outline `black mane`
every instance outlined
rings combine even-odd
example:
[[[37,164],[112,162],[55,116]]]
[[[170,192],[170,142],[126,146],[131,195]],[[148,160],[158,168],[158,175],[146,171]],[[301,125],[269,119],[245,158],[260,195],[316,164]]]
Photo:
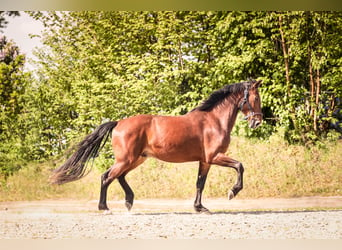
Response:
[[[245,88],[245,86],[251,85],[250,84],[254,81],[250,81],[246,82],[243,82],[227,85],[220,89],[213,92],[208,99],[202,102],[200,106],[191,111],[197,110],[202,111],[210,111],[214,108],[220,104],[230,95],[236,93],[242,92]]]

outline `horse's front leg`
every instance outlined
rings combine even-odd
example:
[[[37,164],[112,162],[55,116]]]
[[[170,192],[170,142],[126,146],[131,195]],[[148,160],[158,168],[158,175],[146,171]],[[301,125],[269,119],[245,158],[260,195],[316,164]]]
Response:
[[[237,180],[235,184],[228,194],[228,198],[229,200],[234,198],[243,188],[243,176],[244,170],[243,166],[240,162],[233,159],[221,153],[219,153],[219,154],[215,156],[212,162],[212,164],[214,164],[225,167],[229,167],[235,169],[237,172]]]
[[[202,205],[201,198],[202,200],[202,194],[205,184],[208,172],[210,168],[210,164],[205,164],[207,163],[200,162],[199,164],[198,179],[197,177],[196,188],[197,188],[196,197],[194,204],[194,208],[196,212],[203,213],[210,213],[210,211]]]

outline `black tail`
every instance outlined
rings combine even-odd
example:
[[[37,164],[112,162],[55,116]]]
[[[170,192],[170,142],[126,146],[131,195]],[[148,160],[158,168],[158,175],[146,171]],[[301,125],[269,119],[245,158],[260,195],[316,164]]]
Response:
[[[51,183],[58,184],[62,184],[80,179],[86,174],[86,169],[87,163],[89,159],[97,157],[100,150],[104,145],[109,136],[114,128],[117,124],[116,120],[102,124],[98,127],[94,132],[84,138],[84,140],[78,144],[77,149],[72,155],[62,166],[55,170],[50,178]]]

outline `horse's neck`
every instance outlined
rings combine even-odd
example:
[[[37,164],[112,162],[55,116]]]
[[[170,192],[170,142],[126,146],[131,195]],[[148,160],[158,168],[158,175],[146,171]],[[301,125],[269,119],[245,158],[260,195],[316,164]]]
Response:
[[[228,97],[221,105],[217,107],[212,110],[214,116],[217,120],[217,121],[226,132],[228,134],[230,134],[231,130],[232,130],[236,120],[239,108],[237,102],[237,98],[232,98]]]

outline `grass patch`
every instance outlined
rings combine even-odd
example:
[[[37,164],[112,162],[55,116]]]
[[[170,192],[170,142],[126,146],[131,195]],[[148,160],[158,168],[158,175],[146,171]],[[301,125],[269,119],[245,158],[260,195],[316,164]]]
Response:
[[[337,196],[342,195],[342,141],[332,142],[327,142],[324,147],[315,147],[307,148],[303,146],[290,145],[274,136],[267,141],[258,141],[234,136],[227,154],[243,163],[245,168],[244,183],[244,188],[239,194],[239,198],[283,197],[318,196]],[[99,198],[99,191],[101,171],[94,168],[90,174],[78,181],[59,186],[49,184],[48,179],[50,172],[55,166],[50,162],[42,164],[31,164],[17,172],[0,185],[0,201],[36,200],[51,199],[77,199],[94,200]],[[194,162],[178,164],[165,163],[154,159],[148,159],[143,165],[134,170],[127,176],[127,180],[134,191],[137,199],[160,198],[180,198],[185,199],[194,198],[196,189],[195,185],[199,163]],[[204,192],[205,197],[215,198],[226,196],[228,191],[234,184],[236,180],[236,172],[232,169],[212,166],[208,176],[207,182]],[[116,180],[109,188],[108,199],[120,200],[124,198],[123,191]],[[101,164],[101,159],[94,164]]]

